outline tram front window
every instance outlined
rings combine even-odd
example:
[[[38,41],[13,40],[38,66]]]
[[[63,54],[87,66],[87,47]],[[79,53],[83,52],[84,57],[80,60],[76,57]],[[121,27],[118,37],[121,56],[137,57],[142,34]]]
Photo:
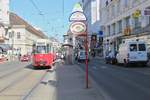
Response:
[[[46,53],[46,46],[37,46],[37,53]]]

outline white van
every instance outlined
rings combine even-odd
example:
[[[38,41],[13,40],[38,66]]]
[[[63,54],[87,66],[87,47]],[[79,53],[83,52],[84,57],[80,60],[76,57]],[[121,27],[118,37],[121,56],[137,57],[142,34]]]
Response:
[[[147,47],[145,42],[140,40],[131,40],[129,41],[130,40],[126,41],[120,45],[118,53],[116,56],[116,58],[118,63],[123,63],[121,64],[127,65],[131,63],[139,63],[143,65],[146,65],[148,61],[147,51]]]

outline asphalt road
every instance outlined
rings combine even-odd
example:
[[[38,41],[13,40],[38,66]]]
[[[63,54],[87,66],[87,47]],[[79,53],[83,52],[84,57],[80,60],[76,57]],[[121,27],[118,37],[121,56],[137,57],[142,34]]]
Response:
[[[146,67],[138,66],[133,65],[127,68],[120,66],[105,64],[103,60],[94,58],[96,59],[91,60],[91,61],[89,64],[89,73],[90,75],[95,81],[98,85],[100,93],[105,99],[106,100],[150,100],[150,67]],[[85,64],[83,63],[78,63],[79,66],[84,70],[85,70]]]

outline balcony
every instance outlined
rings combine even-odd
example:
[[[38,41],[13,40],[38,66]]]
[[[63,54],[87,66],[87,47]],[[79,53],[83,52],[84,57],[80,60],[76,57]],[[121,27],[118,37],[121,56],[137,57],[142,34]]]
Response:
[[[131,34],[135,35],[138,34],[142,33],[142,27],[138,26],[140,27],[137,27],[133,28]]]
[[[147,26],[143,28],[141,27],[137,27],[132,30],[132,34],[135,35],[141,34],[144,33],[150,32],[150,25],[147,25]]]
[[[147,26],[143,28],[143,32],[150,32],[150,24],[148,25]]]

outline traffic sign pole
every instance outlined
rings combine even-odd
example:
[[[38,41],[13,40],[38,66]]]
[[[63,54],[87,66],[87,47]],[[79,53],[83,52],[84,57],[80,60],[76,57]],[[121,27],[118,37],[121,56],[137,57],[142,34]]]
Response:
[[[86,55],[86,62],[85,60],[86,68],[86,88],[89,88],[89,84],[88,71],[88,37],[86,32],[85,42],[87,43],[85,43]]]
[[[72,33],[77,36],[84,35],[85,39],[85,45],[84,43],[86,56],[85,64],[86,66],[85,65],[86,69],[85,74],[86,88],[89,88],[89,84],[88,71],[88,38],[87,29],[87,25],[85,23],[87,19],[84,13],[83,14],[83,10],[80,4],[81,3],[77,3],[74,8],[73,11],[74,12],[70,15],[69,20],[71,22],[72,22],[70,26],[70,29],[71,33]]]

